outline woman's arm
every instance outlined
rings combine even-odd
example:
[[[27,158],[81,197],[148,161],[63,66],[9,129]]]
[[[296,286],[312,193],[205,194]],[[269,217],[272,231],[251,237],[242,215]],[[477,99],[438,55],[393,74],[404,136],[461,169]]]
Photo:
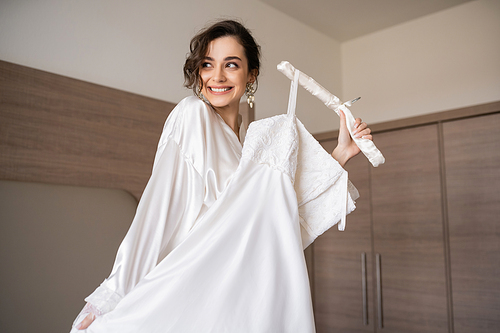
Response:
[[[124,296],[175,247],[180,243],[192,227],[203,206],[204,180],[193,164],[194,159],[191,155],[187,157],[181,147],[181,143],[185,146],[200,136],[190,136],[185,127],[191,128],[201,121],[197,116],[196,106],[188,101],[181,101],[171,114],[165,125],[155,158],[153,171],[139,203],[134,219],[118,250],[111,274],[94,292],[84,300],[88,303],[74,322],[75,327],[85,328],[93,322],[96,316],[112,311]],[[182,143],[175,138],[184,135]],[[191,116],[185,121],[185,114]]]
[[[202,178],[191,164],[183,155],[179,147],[173,140],[169,140],[162,149],[161,155],[157,157],[154,170],[143,194],[131,226],[118,250],[111,274],[94,292],[85,299],[87,304],[78,317],[78,322],[85,314],[85,319],[79,324],[75,322],[77,329],[84,329],[93,322],[96,317],[106,313],[112,311],[122,298],[149,272],[161,261],[176,244],[180,243],[194,223],[203,205],[204,182]]]

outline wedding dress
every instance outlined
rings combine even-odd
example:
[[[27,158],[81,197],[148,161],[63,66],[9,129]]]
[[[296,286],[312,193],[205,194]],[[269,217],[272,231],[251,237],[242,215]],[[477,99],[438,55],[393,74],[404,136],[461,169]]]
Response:
[[[293,81],[288,113],[253,122],[249,127],[242,147],[236,135],[217,113],[197,98],[189,97],[180,102],[168,118],[161,137],[151,177],[145,190],[132,225],[119,249],[111,275],[85,300],[104,312],[85,330],[79,331],[73,328],[72,332],[177,332],[181,333],[196,332],[315,332],[314,321],[307,270],[303,251],[313,240],[337,222],[342,230],[346,215],[353,210],[357,192],[347,179],[347,173],[318,143],[295,116],[296,81]]]

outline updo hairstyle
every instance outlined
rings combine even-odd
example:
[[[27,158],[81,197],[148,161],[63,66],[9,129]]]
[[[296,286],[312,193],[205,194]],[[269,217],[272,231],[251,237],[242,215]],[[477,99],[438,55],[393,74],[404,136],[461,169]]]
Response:
[[[194,36],[190,43],[190,52],[187,57],[184,67],[184,75],[185,81],[184,86],[192,89],[195,94],[197,94],[201,80],[199,70],[206,57],[210,42],[218,38],[229,36],[236,38],[241,45],[243,46],[248,63],[248,69],[250,73],[253,69],[258,77],[260,66],[260,47],[255,41],[249,30],[245,28],[242,24],[233,20],[222,20],[202,30]]]

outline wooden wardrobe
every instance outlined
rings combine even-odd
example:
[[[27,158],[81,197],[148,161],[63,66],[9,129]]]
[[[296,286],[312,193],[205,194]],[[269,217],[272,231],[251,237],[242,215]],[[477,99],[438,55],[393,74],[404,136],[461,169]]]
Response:
[[[500,177],[500,150],[496,147],[500,139],[500,102],[488,104],[372,126],[375,142],[386,158],[386,163],[374,169],[363,155],[357,156],[346,165],[350,178],[360,193],[356,211],[347,217],[346,231],[340,232],[333,228],[317,239],[307,253],[311,274],[317,332],[440,332],[475,333],[500,332]],[[329,152],[335,147],[337,133],[331,132],[315,136]]]

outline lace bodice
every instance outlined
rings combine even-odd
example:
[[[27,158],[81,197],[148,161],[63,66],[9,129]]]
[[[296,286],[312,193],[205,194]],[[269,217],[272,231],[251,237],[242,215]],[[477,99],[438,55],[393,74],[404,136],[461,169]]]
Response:
[[[249,159],[257,163],[269,165],[269,166],[282,172],[288,176],[293,184],[297,165],[297,158],[298,144],[297,131],[295,123],[295,116],[291,115],[280,115],[253,122],[249,127],[242,152],[242,159]]]

